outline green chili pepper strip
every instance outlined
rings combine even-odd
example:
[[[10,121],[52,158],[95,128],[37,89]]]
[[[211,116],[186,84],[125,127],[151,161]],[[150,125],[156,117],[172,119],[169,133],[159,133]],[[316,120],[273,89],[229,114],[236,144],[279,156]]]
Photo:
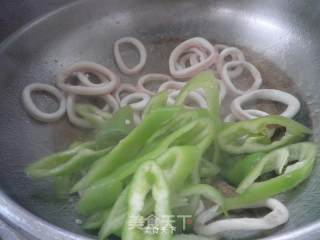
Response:
[[[81,104],[79,103],[75,105],[75,110],[77,114],[78,114],[89,122],[93,127],[98,128],[103,124],[103,122],[107,120],[112,118],[112,114],[108,112],[104,111],[103,111],[97,107],[91,104]]]
[[[280,175],[286,175],[290,174],[294,170],[298,170],[304,167],[311,162],[312,165],[316,156],[316,148],[315,144],[307,142],[302,143],[294,144],[272,151],[268,154],[262,158],[250,172],[242,181],[237,189],[237,192],[242,193],[246,191],[255,181],[259,176],[265,173],[273,171]],[[299,161],[293,165],[288,166],[285,170],[286,165],[290,162],[295,160]]]
[[[223,165],[221,163],[221,170],[222,168],[221,174],[225,180],[226,180],[230,183],[238,186],[242,180],[243,180],[256,165],[266,154],[267,153],[262,153],[258,152],[260,153],[253,153],[241,159],[235,158],[231,156],[227,156],[225,157]]]
[[[171,118],[175,114],[179,111],[179,108],[167,108],[165,109],[161,109],[154,111],[149,115],[145,119],[142,123],[138,126],[125,138],[113,149],[110,153],[96,161],[86,176],[79,181],[72,189],[72,193],[81,190],[82,190],[88,187],[98,180],[106,176],[129,159],[134,158],[139,152],[148,140],[151,135],[156,131]]]
[[[32,177],[38,178],[59,175],[59,171],[56,172],[57,169],[61,168],[61,166],[65,166],[70,160],[76,156],[82,151],[86,149],[86,151],[90,149],[94,143],[90,142],[84,142],[86,143],[82,143],[75,145],[77,146],[70,146],[70,148],[62,152],[55,153],[41,159],[35,162],[30,164],[25,170],[26,174]]]
[[[205,159],[202,159],[201,162],[200,173],[200,177],[205,178],[213,177],[217,175],[220,171],[220,168],[216,165],[212,163]]]
[[[189,162],[190,166],[192,166],[190,160],[194,161],[200,159],[201,151],[194,149],[185,154],[184,148],[173,148],[167,152],[165,152],[169,147],[178,143],[181,145],[193,145],[197,146],[197,144],[193,142],[199,132],[199,128],[196,127],[199,125],[206,128],[208,125],[203,123],[202,119],[191,122],[182,128],[177,130],[156,144],[155,145],[153,151],[149,152],[149,153],[142,151],[142,156],[136,158],[136,159],[129,161],[118,168],[112,173],[108,176],[99,180],[91,186],[84,191],[80,199],[79,204],[80,206],[82,201],[86,202],[90,201],[92,205],[98,205],[102,208],[108,207],[103,205],[105,201],[99,198],[94,198],[91,196],[99,196],[101,192],[104,192],[109,190],[111,184],[116,181],[122,181],[126,178],[131,176],[138,168],[141,164],[145,162],[159,157],[159,159],[175,159],[177,158],[182,159],[181,154],[186,159],[180,162]],[[208,138],[213,138],[205,136],[203,142]],[[192,133],[188,138],[185,134],[189,135],[190,131]],[[211,134],[208,130],[205,134]],[[187,173],[189,171],[184,171]],[[201,147],[198,148],[201,150]],[[159,155],[163,154],[163,156]]]
[[[127,219],[125,223],[122,235],[122,240],[136,240],[151,239],[137,227],[131,227],[130,224],[131,219],[135,219],[143,216],[142,214],[144,203],[148,193],[151,191],[152,192],[152,196],[155,202],[155,216],[159,219],[163,219],[160,225],[167,226],[172,223],[166,219],[166,216],[170,216],[171,213],[170,208],[170,191],[164,175],[160,167],[156,163],[152,162],[147,162],[140,167],[134,177],[132,183],[129,195],[128,204],[128,212]],[[171,231],[161,231],[152,238],[155,239],[155,237],[160,240],[170,240],[172,235]]]
[[[81,226],[83,229],[88,230],[96,230],[100,228],[105,220],[109,215],[111,211],[111,209],[107,209],[103,211],[100,211],[92,215],[88,218],[85,221]]]
[[[244,207],[248,205],[275,195],[289,190],[295,187],[307,178],[311,173],[316,158],[317,148],[315,144],[307,142],[302,143],[294,144],[284,148],[289,152],[288,160],[297,160],[299,161],[295,164],[287,167],[283,174],[277,177],[272,178],[268,180],[261,182],[254,183],[247,188],[244,192],[237,196],[230,198],[226,198],[226,209],[230,210]],[[253,174],[248,176],[248,178],[244,180],[245,183],[250,182],[255,178],[254,176],[259,175],[260,166],[257,166],[257,168],[253,170]],[[280,165],[281,167],[283,159],[280,158]],[[271,152],[269,156],[271,156],[275,153]],[[275,165],[271,164],[274,166],[278,163],[275,161]],[[274,151],[282,151],[281,149]],[[280,156],[283,154],[279,152]],[[282,169],[279,167],[275,169]]]
[[[120,236],[121,232],[121,229],[124,223],[127,216],[128,206],[127,201],[128,203],[129,187],[126,187],[122,192],[116,202],[112,208],[110,213],[108,217],[106,218],[105,219],[103,224],[99,232],[99,239],[104,239],[108,236],[112,234],[115,234]]]
[[[157,94],[158,95],[153,96],[147,105],[143,112],[143,118],[144,118],[151,112],[157,109],[167,106],[168,93],[167,91],[163,91]]]
[[[190,197],[189,201],[188,199],[186,200],[190,203],[186,206],[178,207],[177,208],[173,208],[173,213],[174,211],[175,215],[193,215],[196,211],[199,205],[200,199],[200,195],[196,194],[195,194],[191,196]],[[200,184],[199,165],[200,161],[197,161],[195,165],[190,177],[189,181],[187,181],[187,184],[196,185]],[[182,196],[180,196],[180,192],[177,192],[177,193],[181,199]]]
[[[134,161],[129,162],[118,169],[108,177],[99,181],[84,191],[78,204],[79,212],[83,214],[88,213],[88,208],[92,211],[96,211],[99,209],[104,209],[110,206],[110,201],[105,201],[105,195],[109,196],[108,192],[112,193],[113,192],[112,188],[113,184],[118,183],[134,173],[142,163],[154,159],[162,167],[167,169],[172,167],[171,171],[167,170],[166,173],[168,180],[173,183],[169,185],[176,190],[182,185],[191,172],[195,164],[200,158],[200,152],[197,147],[192,146],[174,147],[165,152],[164,151],[170,143],[168,138],[166,142],[165,140],[163,146],[159,146],[159,148],[153,152],[142,157]],[[178,136],[177,131],[175,136]],[[163,152],[163,155],[159,155]],[[113,197],[112,200],[116,200]]]
[[[176,191],[180,189],[184,183],[186,179],[190,175],[199,159],[201,155],[199,149],[194,146],[183,146],[179,147],[172,147],[166,152],[162,155],[158,157],[155,161],[163,170],[170,187],[170,191]],[[103,230],[103,236],[107,236],[116,231],[123,226],[125,217],[125,211],[120,212],[118,210],[116,216],[112,216],[112,213],[110,216],[105,222]],[[152,205],[151,199],[147,199],[145,212],[150,214],[150,209]],[[120,196],[113,208],[121,208],[121,197]],[[180,203],[173,199],[173,205],[179,205]],[[119,224],[113,224],[113,221],[117,222]],[[123,200],[122,204],[126,204]],[[114,220],[115,217],[118,220]],[[124,208],[126,207],[122,206]]]
[[[57,167],[47,170],[38,169],[37,171],[34,171],[34,174],[37,174],[38,177],[45,177],[54,176],[69,175],[73,173],[77,172],[86,167],[94,163],[97,159],[111,151],[112,147],[108,147],[110,148],[102,149],[104,150],[94,151],[89,149],[85,149],[81,150],[74,156],[66,162],[57,166]]]
[[[178,147],[172,147],[165,153],[156,159],[155,161],[161,168],[165,173],[167,180],[170,184],[170,190],[173,191],[179,190],[186,180],[190,175],[195,166],[196,162],[198,162],[201,157],[201,153],[197,147],[193,146],[180,146]]]
[[[94,141],[94,143],[96,148],[99,149],[118,144],[120,140],[127,136],[135,127],[135,125],[133,119],[133,110],[129,107],[125,107],[120,109],[116,112],[112,118],[105,121],[101,124],[99,129],[95,130],[97,131]]]
[[[270,151],[274,149],[297,141],[303,138],[307,134],[311,133],[310,129],[295,121],[281,116],[268,116],[251,120],[242,121],[233,124],[221,131],[218,136],[218,142],[221,149],[229,153],[236,154],[260,152]],[[284,128],[285,132],[281,139],[272,140],[274,134],[276,129],[280,129]]]
[[[213,121],[214,129],[216,130],[219,128],[221,120],[220,121],[219,96],[219,92],[217,83],[214,74],[210,71],[205,71],[198,74],[194,77],[181,89],[180,93],[177,97],[176,101],[176,105],[183,105],[183,103],[189,92],[193,90],[202,89],[205,95],[208,105],[209,112],[211,117]]]
[[[114,181],[108,185],[107,185],[102,189],[98,189],[101,191],[91,191],[90,194],[86,194],[86,196],[81,198],[77,205],[78,212],[83,215],[90,215],[100,210],[111,207],[116,201],[122,191],[122,183],[119,181]]]

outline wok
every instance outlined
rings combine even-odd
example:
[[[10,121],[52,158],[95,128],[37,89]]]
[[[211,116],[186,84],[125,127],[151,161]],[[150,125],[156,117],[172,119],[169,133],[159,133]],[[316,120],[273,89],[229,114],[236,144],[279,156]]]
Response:
[[[215,43],[224,43],[243,49],[248,59],[254,63],[262,73],[265,87],[281,89],[291,92],[298,96],[304,105],[297,119],[314,128],[314,140],[319,142],[320,132],[320,100],[319,96],[320,50],[320,2],[315,0],[271,0],[267,1],[229,0],[174,1],[132,0],[84,0],[65,6],[29,24],[2,43],[0,47],[0,112],[0,218],[9,225],[31,239],[88,239],[92,237],[83,232],[75,222],[76,217],[73,200],[67,201],[54,196],[50,182],[35,182],[25,176],[23,169],[30,162],[52,152],[63,149],[73,140],[79,138],[84,134],[64,120],[51,124],[45,124],[34,121],[24,112],[21,102],[21,90],[28,84],[34,82],[54,83],[56,73],[68,64],[81,60],[90,60],[106,65],[118,73],[123,81],[136,81],[137,77],[126,77],[118,72],[112,57],[112,43],[123,36],[135,36],[145,43],[149,54],[147,65],[143,72],[168,72],[168,57],[170,52],[180,41],[195,36],[202,36]],[[254,239],[266,237],[270,239],[318,239],[320,232],[320,191],[319,164],[316,165],[311,178],[289,193],[279,196],[288,207],[291,215],[287,224],[272,231],[233,236],[227,234],[223,239]],[[13,240],[21,238],[9,234]],[[43,104],[52,103],[49,98]]]

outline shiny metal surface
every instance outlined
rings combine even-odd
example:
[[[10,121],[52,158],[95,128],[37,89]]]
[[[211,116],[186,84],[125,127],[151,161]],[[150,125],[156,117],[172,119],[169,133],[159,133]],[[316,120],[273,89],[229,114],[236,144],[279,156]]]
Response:
[[[53,193],[50,182],[33,182],[24,175],[23,168],[30,162],[49,153],[63,148],[68,143],[82,135],[79,131],[63,120],[53,124],[44,124],[33,121],[23,111],[20,98],[23,87],[32,82],[54,82],[54,75],[64,66],[79,60],[91,60],[104,64],[118,72],[112,57],[112,43],[119,38],[125,36],[134,36],[142,40],[146,45],[149,56],[144,72],[168,72],[167,60],[170,52],[179,41],[194,36],[202,36],[214,42],[225,43],[242,48],[248,57],[261,71],[266,86],[285,90],[297,94],[304,103],[303,110],[297,118],[314,128],[314,139],[319,143],[320,133],[320,100],[319,96],[320,52],[320,29],[318,25],[320,21],[320,2],[315,0],[270,0],[266,1],[232,0],[175,1],[165,0],[160,1],[135,0],[88,0],[75,3],[58,10],[34,22],[15,34],[0,46],[0,108],[2,113],[0,121],[0,217],[12,226],[37,239],[89,239],[75,222],[76,216],[73,209],[73,201],[59,198]],[[291,216],[289,222],[284,226],[269,232],[233,236],[227,234],[223,239],[254,239],[271,236],[270,239],[318,239],[320,232],[320,178],[317,177],[320,172],[318,163],[312,177],[296,189],[280,197],[289,208]],[[129,78],[119,74],[126,81],[135,81],[138,77]]]

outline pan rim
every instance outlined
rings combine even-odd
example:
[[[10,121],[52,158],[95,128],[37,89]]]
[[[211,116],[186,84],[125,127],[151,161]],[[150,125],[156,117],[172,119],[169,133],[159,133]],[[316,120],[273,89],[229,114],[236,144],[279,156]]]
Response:
[[[93,238],[86,237],[61,228],[44,220],[25,209],[8,196],[0,187],[0,219],[2,220],[10,226],[17,230],[28,234],[38,239],[43,239],[44,233],[54,239],[76,240],[93,240]],[[3,52],[22,35],[30,29],[55,16],[76,6],[91,1],[89,0],[76,0],[73,2],[62,6],[50,12],[40,16],[25,24],[6,38],[0,43],[0,53]],[[267,237],[261,239],[268,240],[285,240],[304,239],[309,240],[315,239],[320,233],[320,220],[319,220],[300,227],[295,230],[279,234],[275,233],[274,236]]]

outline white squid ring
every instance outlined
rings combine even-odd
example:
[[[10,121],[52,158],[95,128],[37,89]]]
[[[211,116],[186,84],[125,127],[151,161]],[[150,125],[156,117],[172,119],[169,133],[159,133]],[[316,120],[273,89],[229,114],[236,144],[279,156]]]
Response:
[[[76,95],[70,94],[69,94],[67,98],[66,108],[67,110],[67,114],[70,121],[72,123],[76,126],[83,128],[92,128],[92,126],[89,122],[82,118],[78,116],[75,110],[75,101]],[[113,96],[109,94],[106,95],[102,95],[98,97],[100,97],[104,100],[106,104],[105,105],[102,109],[102,111],[108,112],[109,108],[109,105],[112,109],[112,114],[119,110],[119,104]]]
[[[25,108],[30,115],[34,118],[40,121],[47,122],[52,122],[57,120],[61,118],[64,114],[66,110],[66,100],[64,95],[60,90],[53,86],[47,84],[37,83],[33,83],[24,88],[22,96],[23,103]],[[59,107],[56,111],[51,113],[47,113],[42,111],[36,106],[31,97],[31,93],[34,91],[40,91],[38,90],[47,92],[51,94],[57,98],[59,103]]]
[[[219,79],[216,79],[217,85],[218,83],[219,91],[219,103],[221,103],[225,97],[227,93],[227,91],[225,85],[223,81]],[[201,94],[201,95],[205,100],[205,94],[203,89],[197,89],[193,91],[196,92],[200,94]]]
[[[217,52],[210,42],[203,38],[197,37],[186,40],[186,41],[183,42],[174,49],[171,53],[169,59],[169,67],[171,75],[176,78],[186,78],[194,76],[197,73],[208,68],[217,61],[218,54]],[[180,57],[183,53],[188,51],[188,50],[192,48],[198,48],[203,49],[209,53],[206,59],[192,66],[182,69],[178,69],[177,67],[177,63]]]
[[[205,99],[202,95],[202,94],[196,91],[191,91],[187,96],[185,100],[185,101],[187,100],[191,101],[195,103],[201,108],[208,108],[208,105]],[[175,91],[170,92],[168,96],[167,103],[167,104],[171,106],[175,104],[176,98],[179,94],[180,92],[179,90],[175,90]]]
[[[133,93],[137,92],[137,88],[132,84],[126,83],[122,83],[115,91],[113,94],[115,98],[118,102],[120,105],[121,99],[121,94],[122,92]]]
[[[57,86],[61,89],[69,93],[81,95],[99,95],[112,92],[120,83],[119,79],[112,71],[105,67],[99,64],[85,61],[80,61],[82,62],[78,62],[67,68],[57,75]],[[76,86],[70,85],[65,82],[69,76],[73,74],[80,72],[89,72],[95,74],[99,76],[105,76],[99,79],[103,82],[96,85],[88,80],[86,85],[86,81],[79,79],[85,85]]]
[[[262,82],[262,78],[260,73],[256,67],[250,63],[249,62],[241,61],[232,61],[227,63],[223,66],[222,75],[222,79],[224,82],[227,88],[233,93],[237,95],[242,95],[251,91],[256,90],[261,86]],[[231,80],[228,69],[231,68],[239,66],[241,65],[249,70],[254,79],[254,81],[250,88],[244,91],[241,90],[235,87]]]
[[[124,74],[131,75],[135,74],[141,71],[144,66],[146,62],[147,56],[146,48],[145,47],[141,41],[135,38],[131,37],[125,37],[116,41],[114,45],[114,54],[116,62],[119,68]],[[119,49],[120,44],[124,44],[122,43],[129,43],[136,47],[139,53],[140,58],[138,64],[131,68],[128,68],[126,64],[124,62],[120,53],[120,47]]]
[[[224,44],[216,44],[214,46],[215,48],[218,52],[219,54],[225,49],[230,47]]]
[[[156,73],[150,73],[152,74],[147,74],[141,77],[137,82],[137,86],[136,86],[139,91],[144,92],[150,95],[155,95],[156,93],[157,92],[146,89],[144,85],[147,83],[153,82],[157,82],[161,81],[162,82],[166,82],[173,81],[173,79],[168,75]]]
[[[248,114],[250,114],[253,118],[262,117],[268,116],[269,114],[263,111],[255,109],[244,109],[246,110],[242,110]],[[229,114],[224,118],[224,122],[235,122],[239,119],[231,113]]]
[[[217,65],[217,70],[220,75],[222,75],[223,67],[226,63],[225,58],[230,55],[232,59],[231,61],[245,61],[245,57],[243,53],[240,49],[233,47],[229,47],[224,49],[220,53]],[[240,76],[243,71],[243,67],[240,65],[239,65],[234,68],[236,69],[228,70],[229,77],[234,78]]]
[[[226,231],[243,230],[251,231],[254,230],[266,230],[274,228],[283,224],[287,222],[289,218],[289,213],[287,208],[279,201],[275,199],[270,198],[260,203],[252,205],[245,208],[255,208],[266,207],[272,210],[272,211],[263,217],[259,218],[234,218],[219,220],[213,222],[206,225],[207,222],[212,220],[219,215],[218,210],[218,205],[204,212],[197,217],[196,222],[194,229],[196,233],[207,236],[215,235]]]
[[[100,87],[104,85],[104,82],[98,83],[93,83],[93,82],[89,80],[89,76],[88,75],[83,73],[84,72],[77,72],[73,73],[79,80],[84,86],[93,87]],[[105,79],[105,76],[99,73],[96,73],[100,80],[101,79]]]
[[[246,102],[259,99],[277,101],[287,105],[286,110],[279,115],[289,118],[294,117],[300,109],[301,104],[298,99],[294,96],[288,93],[279,90],[273,89],[261,89],[259,90],[253,91],[239,97],[235,98],[231,104],[231,111],[233,115],[240,119],[252,119],[257,117],[243,110],[242,105]]]
[[[160,85],[160,88],[159,86],[158,92],[160,92],[166,90],[170,92],[175,90],[179,90],[184,87],[186,83],[184,82],[173,81],[169,81],[167,82],[166,82]]]
[[[182,69],[187,68],[187,62],[189,61],[190,66],[192,66],[199,63],[199,62],[203,61],[207,58],[207,54],[199,49],[195,47],[194,48],[190,48],[187,53],[182,56],[176,66],[178,69]]]
[[[128,105],[135,111],[141,111],[145,108],[148,103],[150,99],[150,96],[147,94],[143,92],[136,92],[125,96],[122,100],[121,98],[120,105],[121,107],[128,106]],[[137,100],[141,100],[137,102],[136,102]]]
[[[104,95],[100,96],[104,100],[106,104],[102,109],[102,111],[107,111],[111,110],[108,108],[111,107],[112,109],[111,113],[113,114],[117,112],[118,111],[120,106],[119,105],[119,104],[113,95],[109,94]]]

